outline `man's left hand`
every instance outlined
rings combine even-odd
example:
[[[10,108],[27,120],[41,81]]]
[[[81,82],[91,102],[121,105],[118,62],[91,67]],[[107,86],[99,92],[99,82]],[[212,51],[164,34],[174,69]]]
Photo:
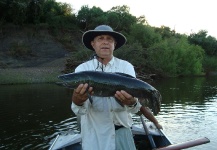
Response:
[[[119,91],[116,91],[115,96],[122,104],[126,105],[131,106],[135,104],[136,104],[137,101],[136,100],[134,97],[125,91],[123,90]]]

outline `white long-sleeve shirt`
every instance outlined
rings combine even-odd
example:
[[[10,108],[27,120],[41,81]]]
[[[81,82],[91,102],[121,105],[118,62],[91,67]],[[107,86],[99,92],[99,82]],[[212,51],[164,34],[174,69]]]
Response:
[[[71,107],[74,113],[81,116],[81,124],[82,146],[83,150],[115,150],[115,130],[114,125],[121,125],[127,128],[131,128],[133,121],[131,117],[131,113],[135,113],[139,111],[141,105],[139,101],[135,107],[129,107],[125,105],[124,107],[117,103],[114,97],[100,97],[92,96],[93,101],[91,105],[89,100],[85,101],[85,102],[82,106],[78,106],[72,102],[72,106]],[[105,66],[103,66],[103,72],[119,72],[128,74],[135,77],[135,71],[133,66],[129,62],[113,57],[111,61]],[[92,70],[93,71],[102,71],[102,65],[97,59],[93,59],[79,65],[75,70],[75,72]]]

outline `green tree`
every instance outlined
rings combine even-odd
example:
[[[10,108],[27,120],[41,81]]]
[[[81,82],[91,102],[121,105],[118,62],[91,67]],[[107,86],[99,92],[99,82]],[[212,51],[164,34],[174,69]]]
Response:
[[[72,9],[70,5],[65,3],[58,3],[54,1],[56,0],[46,0],[42,7],[43,13],[43,15],[41,17],[41,22],[43,22],[47,23],[53,27],[59,27],[64,28],[62,27],[69,28],[75,28],[76,24],[76,17],[74,13],[73,15]]]
[[[169,38],[175,35],[175,31],[173,29],[172,32],[170,28],[165,26],[161,26],[162,27],[158,28],[159,27],[155,28],[155,31],[158,33],[160,33],[163,39],[168,38]]]
[[[111,23],[112,25],[116,31],[120,31],[124,34],[128,34],[129,32],[130,27],[134,24],[137,23],[137,18],[134,16],[133,16],[129,13],[130,9],[128,6],[124,5],[122,6],[120,6],[112,7],[111,10],[107,11],[107,13],[109,20],[108,18],[108,22],[109,26]],[[113,18],[110,16],[115,16],[115,20],[110,18]]]
[[[193,33],[189,35],[191,36],[188,37],[189,42],[192,44],[198,45],[202,47],[205,51],[207,55],[212,56],[214,55],[217,56],[217,42],[216,38],[207,35],[207,31],[203,30],[201,30],[197,33]]]
[[[130,30],[129,36],[128,38],[130,43],[138,42],[144,47],[142,48],[147,48],[154,44],[155,43],[159,43],[157,42],[161,41],[161,37],[160,34],[156,33],[154,30],[154,28],[148,25],[138,24],[134,24],[129,28]]]
[[[147,51],[147,57],[149,65],[156,70],[157,73],[163,74],[166,76],[177,76],[184,75],[201,74],[203,70],[202,66],[204,55],[204,50],[199,46],[192,45],[188,43],[187,38],[188,37],[182,36],[182,38],[178,38],[172,37],[164,40],[151,46]]]
[[[9,7],[8,2],[7,0],[1,0],[0,3],[0,21],[4,21],[7,15]]]
[[[90,8],[87,6],[82,6],[80,10],[78,11],[77,20],[78,24],[81,29],[85,31],[88,30],[95,28],[96,26],[100,24],[104,24],[106,21],[105,14],[102,9],[101,9],[98,7],[92,6],[94,7]]]
[[[40,18],[42,14],[42,6],[40,1],[38,0],[30,0],[29,4],[28,2],[27,12],[27,16],[26,14],[27,18],[27,22],[29,23],[33,23],[35,24],[40,23]]]
[[[23,0],[24,1],[20,0],[22,1],[17,0],[13,0],[13,1],[6,3],[9,5],[8,14],[7,16],[6,16],[9,21],[15,24],[21,25],[24,24],[24,23],[26,20],[27,3]]]
[[[114,52],[114,55],[122,59],[127,60],[133,64],[135,66],[137,74],[139,72],[147,72],[147,68],[146,65],[147,63],[145,51],[140,43],[136,42],[135,43],[127,44],[121,48],[117,51]]]
[[[137,22],[138,24],[149,25],[147,20],[146,19],[144,15],[141,15],[143,16],[139,16],[137,19]]]
[[[177,70],[177,74],[180,75],[197,75],[203,73],[203,66],[204,55],[204,51],[200,46],[196,45],[189,44],[187,38],[183,36],[177,43],[175,47],[172,47],[179,51],[178,62],[177,60],[177,65],[179,69]]]

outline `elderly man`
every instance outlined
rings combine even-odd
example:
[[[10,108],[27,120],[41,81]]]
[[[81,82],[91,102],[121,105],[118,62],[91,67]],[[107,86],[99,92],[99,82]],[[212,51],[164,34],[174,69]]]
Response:
[[[91,93],[95,90],[91,87],[89,87],[87,83],[83,83],[78,86],[74,91],[72,97],[72,109],[75,114],[81,117],[81,124],[82,146],[83,150],[136,150],[130,127],[132,126],[133,121],[131,117],[131,113],[136,113],[141,109],[141,105],[138,101],[138,99],[129,94],[125,91],[116,91],[114,97],[100,97],[92,96],[90,101],[87,93]],[[133,65],[128,62],[124,60],[119,59],[113,56],[113,52],[124,45],[126,42],[125,36],[120,33],[114,31],[110,26],[104,25],[100,25],[93,30],[89,30],[83,34],[82,39],[84,46],[90,50],[95,51],[96,55],[93,59],[83,63],[78,66],[75,70],[75,72],[92,70],[90,71],[118,72],[128,74],[135,77],[135,71]]]

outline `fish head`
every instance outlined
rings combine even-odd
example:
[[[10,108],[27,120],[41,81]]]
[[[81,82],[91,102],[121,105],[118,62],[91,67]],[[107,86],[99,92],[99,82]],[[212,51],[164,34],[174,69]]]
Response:
[[[75,89],[75,87],[76,89],[78,85],[84,83],[89,83],[89,79],[87,74],[80,72],[76,72],[78,73],[74,73],[64,74],[57,77],[63,82],[59,82],[58,84],[65,86],[69,88]]]

